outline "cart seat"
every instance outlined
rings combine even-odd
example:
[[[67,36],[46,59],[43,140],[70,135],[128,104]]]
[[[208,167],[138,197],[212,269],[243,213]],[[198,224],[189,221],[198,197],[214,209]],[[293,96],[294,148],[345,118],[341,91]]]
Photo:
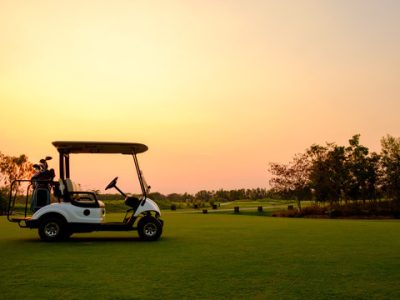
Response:
[[[65,178],[66,190],[69,192],[75,192],[79,190],[80,189],[80,185],[75,183],[71,179],[67,178],[66,180]]]
[[[128,207],[135,208],[135,210],[138,206],[140,202],[141,201],[137,198],[132,196],[127,196],[125,199],[125,205],[130,206]]]
[[[63,195],[64,193],[64,199],[68,199],[73,205],[81,207],[95,208],[100,207],[104,207],[104,205],[98,201],[95,193],[91,192],[81,191],[80,189],[80,185],[73,182],[71,179],[68,178],[63,181],[65,181],[65,185]]]

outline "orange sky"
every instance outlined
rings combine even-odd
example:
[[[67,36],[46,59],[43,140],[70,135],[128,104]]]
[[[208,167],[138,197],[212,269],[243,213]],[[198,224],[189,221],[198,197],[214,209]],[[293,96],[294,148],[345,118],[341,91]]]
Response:
[[[26,153],[33,162],[47,155],[57,156],[51,142],[55,140],[92,140],[141,142],[149,145],[149,152],[140,156],[143,169],[155,192],[195,192],[201,189],[268,187],[267,162],[288,162],[295,153],[303,151],[313,143],[337,142],[344,145],[353,134],[360,133],[363,144],[379,152],[379,139],[386,134],[400,136],[400,2],[387,0],[309,1],[36,1],[0,0],[0,7],[0,152],[14,155]],[[129,185],[133,174],[131,157],[99,156],[77,156],[73,161],[73,178],[87,188],[103,189],[113,177],[120,176],[122,188],[131,192],[137,191]]]

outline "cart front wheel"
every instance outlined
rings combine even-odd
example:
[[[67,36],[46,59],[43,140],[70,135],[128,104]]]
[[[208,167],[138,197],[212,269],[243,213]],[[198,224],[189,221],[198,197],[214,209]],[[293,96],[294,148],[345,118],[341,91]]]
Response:
[[[146,216],[141,219],[138,224],[138,231],[140,239],[147,241],[154,241],[159,239],[161,235],[162,231],[162,227],[161,223],[157,218],[150,216]]]

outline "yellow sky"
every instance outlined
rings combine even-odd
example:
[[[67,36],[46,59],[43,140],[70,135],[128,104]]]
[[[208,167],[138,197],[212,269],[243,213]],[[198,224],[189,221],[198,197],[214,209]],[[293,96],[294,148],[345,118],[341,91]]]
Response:
[[[0,95],[1,111],[0,151],[7,154],[26,153],[34,162],[47,154],[56,155],[50,141],[59,140],[93,140],[142,142],[149,146],[150,151],[141,155],[143,168],[154,191],[165,192],[195,192],[201,189],[268,187],[267,162],[288,162],[295,153],[303,151],[313,143],[337,142],[344,145],[353,134],[360,133],[362,143],[374,150],[379,150],[379,139],[388,133],[399,137],[400,78],[400,1],[373,1],[145,1],[0,1]],[[129,158],[78,156],[74,162],[74,178],[86,187],[102,189],[114,176],[120,175],[122,188],[134,192],[128,184],[134,173],[127,168],[133,165]]]

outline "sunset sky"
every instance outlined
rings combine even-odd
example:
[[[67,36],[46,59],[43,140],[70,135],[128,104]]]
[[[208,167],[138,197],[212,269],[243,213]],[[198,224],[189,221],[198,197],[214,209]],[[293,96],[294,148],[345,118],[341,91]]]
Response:
[[[127,1],[82,1],[0,0],[0,152],[11,155],[27,154],[33,163],[48,154],[56,158],[50,165],[57,169],[57,154],[51,142],[57,140],[79,140],[141,142],[149,146],[149,151],[139,156],[148,183],[158,192],[196,192],[202,189],[268,188],[267,168],[269,162],[289,162],[295,153],[302,152],[313,143],[335,142],[344,145],[353,134],[361,133],[361,143],[376,151],[380,151],[380,138],[387,134],[400,137],[400,0],[267,1]],[[122,190],[137,192],[137,188],[129,185],[134,175],[131,157],[103,155],[97,156],[79,155],[72,157],[72,178],[86,188],[103,190],[113,177],[119,176]]]

